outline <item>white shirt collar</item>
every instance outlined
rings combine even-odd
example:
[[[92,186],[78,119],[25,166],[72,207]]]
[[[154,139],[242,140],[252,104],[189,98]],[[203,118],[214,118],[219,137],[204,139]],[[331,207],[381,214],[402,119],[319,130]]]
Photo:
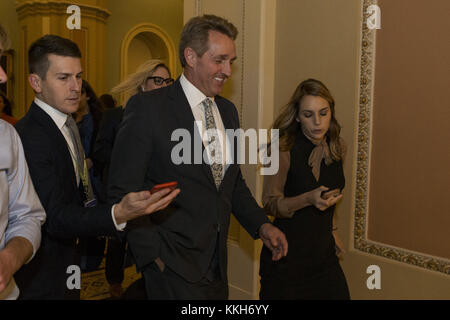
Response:
[[[182,73],[180,77],[180,83],[190,106],[192,108],[193,108],[200,104],[204,100],[208,97],[203,93],[188,80],[184,75],[184,73]],[[214,102],[214,97],[209,97],[213,102]]]
[[[35,96],[34,102],[43,110],[50,116],[57,126],[60,131],[65,124],[68,116],[68,115],[60,111],[44,102],[36,97]]]

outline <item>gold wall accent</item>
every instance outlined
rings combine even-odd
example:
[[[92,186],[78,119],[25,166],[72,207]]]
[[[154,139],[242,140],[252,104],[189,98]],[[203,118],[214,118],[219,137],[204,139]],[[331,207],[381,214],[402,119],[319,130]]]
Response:
[[[354,248],[365,253],[371,254],[434,271],[440,272],[446,274],[450,274],[450,260],[439,258],[369,240],[367,235],[368,233],[368,221],[370,166],[371,138],[374,83],[374,70],[376,46],[375,41],[376,31],[368,29],[366,22],[369,16],[366,9],[373,4],[377,4],[377,0],[364,0],[363,7],[361,50],[359,95],[359,99],[357,145],[357,159],[356,188],[354,210],[355,214],[354,219]]]
[[[106,7],[106,0],[78,0],[68,1],[18,0],[16,8],[19,21],[19,36],[20,40],[19,51],[19,70],[16,83],[19,87],[18,108],[17,114],[20,118],[26,113],[34,97],[34,93],[28,83],[28,59],[27,55],[30,45],[36,40],[46,34],[54,34],[70,39],[78,44],[82,53],[83,78],[87,80],[98,94],[105,91],[106,67],[105,62],[106,50],[106,21],[110,14]],[[79,5],[81,13],[81,30],[69,30],[65,24],[70,15],[66,11],[69,5]]]

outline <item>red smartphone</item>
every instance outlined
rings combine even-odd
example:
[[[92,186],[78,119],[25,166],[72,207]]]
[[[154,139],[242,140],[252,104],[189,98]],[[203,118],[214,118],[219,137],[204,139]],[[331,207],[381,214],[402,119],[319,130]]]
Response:
[[[166,183],[154,185],[150,192],[153,194],[155,192],[157,192],[161,190],[166,188],[170,188],[170,191],[172,191],[176,188],[178,183],[175,181]]]

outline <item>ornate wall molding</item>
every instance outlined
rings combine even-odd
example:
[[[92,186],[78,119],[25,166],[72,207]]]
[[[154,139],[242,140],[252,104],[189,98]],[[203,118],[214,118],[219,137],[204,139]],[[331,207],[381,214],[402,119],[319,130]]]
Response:
[[[240,93],[240,106],[238,111],[239,117],[239,122],[243,127],[243,123],[244,95],[244,89],[245,61],[245,28],[246,18],[245,20],[246,14],[246,1],[244,0],[242,2],[242,21],[241,42],[242,40],[241,56],[240,61],[241,59],[241,72]]]
[[[137,25],[130,29],[124,37],[122,42],[121,51],[121,82],[125,79],[128,74],[127,66],[128,56],[128,49],[132,40],[138,35],[142,33],[150,33],[156,35],[160,39],[166,48],[169,56],[168,57],[168,66],[172,73],[175,73],[176,67],[177,50],[170,36],[164,29],[157,25],[150,23],[142,23]]]
[[[359,101],[357,143],[356,176],[356,188],[354,214],[354,248],[360,251],[426,269],[439,272],[446,274],[450,274],[450,261],[446,259],[435,257],[369,240],[367,236],[368,225],[369,187],[370,175],[370,150],[372,122],[374,76],[375,57],[376,47],[375,39],[376,31],[368,28],[366,22],[369,16],[367,12],[368,7],[373,4],[377,4],[377,0],[364,0],[362,16],[362,23],[360,68]]]
[[[202,15],[203,11],[202,6],[202,0],[195,0],[195,12],[196,16],[198,16]]]
[[[111,14],[107,9],[96,6],[74,3],[67,1],[53,1],[43,2],[25,1],[17,4],[16,10],[18,14],[19,20],[31,15],[67,15],[66,11],[69,6],[74,4],[79,6],[83,16],[83,18],[88,18],[95,19],[103,23],[106,23],[106,20]]]

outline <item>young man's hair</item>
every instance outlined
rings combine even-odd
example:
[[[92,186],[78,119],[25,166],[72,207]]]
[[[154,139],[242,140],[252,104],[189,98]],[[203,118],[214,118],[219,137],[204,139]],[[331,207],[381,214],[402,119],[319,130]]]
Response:
[[[59,56],[68,57],[81,58],[81,53],[76,43],[68,39],[55,35],[45,35],[34,42],[30,47],[28,51],[28,56],[29,72],[36,74],[42,79],[45,79],[49,66],[48,54],[53,54]]]
[[[184,51],[186,47],[192,48],[200,58],[209,49],[209,31],[216,31],[226,35],[233,40],[236,39],[238,32],[237,28],[231,23],[225,19],[214,15],[204,15],[191,18],[183,28],[179,45],[179,56],[181,64],[184,68],[187,64],[184,55]]]

